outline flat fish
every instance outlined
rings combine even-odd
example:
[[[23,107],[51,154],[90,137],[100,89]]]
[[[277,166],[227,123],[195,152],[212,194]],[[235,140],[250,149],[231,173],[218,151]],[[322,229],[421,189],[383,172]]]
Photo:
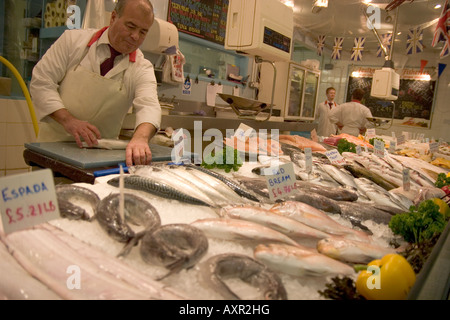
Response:
[[[353,268],[346,264],[329,257],[309,248],[297,247],[280,244],[267,244],[269,245],[260,244],[254,250],[254,256],[256,260],[260,261],[273,270],[281,272],[298,277],[305,276],[317,276],[340,275],[345,275],[350,276],[355,274]]]
[[[166,184],[151,178],[147,177],[143,177],[135,175],[124,176],[124,187],[127,188],[146,192],[155,195],[168,199],[172,199],[191,204],[209,206],[213,206],[209,203],[207,203],[195,197],[195,195],[192,196],[188,194],[182,192]],[[117,187],[119,186],[119,176],[108,181],[108,184]]]
[[[193,222],[190,224],[205,232],[208,237],[219,239],[245,242],[250,243],[273,242],[279,242],[289,244],[294,246],[298,245],[295,241],[282,233],[254,222],[236,219],[218,218],[208,218],[206,219],[200,219]]]
[[[195,265],[206,253],[208,249],[208,240],[204,232],[199,229],[188,224],[168,224],[160,227],[153,231],[146,233],[142,240],[140,248],[140,254],[143,260],[147,263],[163,266],[170,272],[158,280],[159,280],[178,272],[183,269],[188,269]]]
[[[55,189],[58,201],[58,205],[60,212],[61,217],[66,218],[72,220],[92,220],[95,216],[95,211],[100,199],[96,193],[89,189],[84,187],[71,184],[67,184],[63,185],[59,185],[55,186]],[[88,204],[92,209],[93,214],[91,217],[89,214],[84,208],[79,205],[84,203]]]
[[[287,292],[281,280],[278,275],[263,264],[248,256],[239,254],[221,254],[212,257],[201,264],[201,271],[200,275],[203,282],[222,295],[225,299],[232,300],[240,300],[241,298],[236,293],[231,290],[224,280],[232,278],[236,278],[257,288],[262,294],[262,299],[267,300],[287,300]]]
[[[120,256],[128,254],[132,247],[148,232],[160,226],[161,222],[160,217],[156,209],[149,202],[142,198],[132,194],[124,193],[124,211],[125,221],[122,220],[119,212],[120,194],[116,193],[106,197],[99,202],[97,209],[97,219],[100,225],[110,237],[120,242],[128,243],[119,255]],[[139,226],[136,231],[130,226]]]

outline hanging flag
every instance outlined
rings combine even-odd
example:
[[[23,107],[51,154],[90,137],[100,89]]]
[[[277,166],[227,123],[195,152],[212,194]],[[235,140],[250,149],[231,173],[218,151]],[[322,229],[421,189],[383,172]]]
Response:
[[[364,48],[365,42],[365,37],[358,37],[354,39],[354,46],[352,50],[351,60],[354,61],[361,61],[362,59],[362,52]]]
[[[381,36],[381,41],[382,45],[386,48],[388,53],[389,53],[391,46],[392,37],[392,33],[386,33]],[[381,57],[384,56],[384,53],[382,48],[381,45],[378,46],[377,57]]]
[[[423,51],[423,29],[420,27],[417,28],[408,30],[407,41],[406,50],[406,54],[412,54],[419,53]]]
[[[423,71],[428,62],[428,60],[421,60],[421,64],[420,73],[423,73]]]
[[[336,37],[334,43],[332,55],[332,59],[339,60],[341,57],[342,46],[344,38],[342,37]]]
[[[450,26],[450,10],[448,0],[446,1],[436,27],[433,38],[432,45],[434,47],[441,41],[445,42],[444,46],[440,54],[441,58],[448,56],[450,53],[449,46],[450,38],[449,34]]]
[[[325,37],[327,36],[323,35],[319,35],[318,37],[317,48],[317,54],[320,56],[322,56],[323,51],[325,42]]]
[[[446,67],[446,64],[439,63],[438,66],[438,76],[439,78]]]

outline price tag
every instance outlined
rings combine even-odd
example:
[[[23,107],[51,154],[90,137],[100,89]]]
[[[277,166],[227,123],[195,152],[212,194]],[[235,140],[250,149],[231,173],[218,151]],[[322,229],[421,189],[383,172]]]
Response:
[[[385,145],[384,141],[378,140],[380,139],[375,139],[374,142],[374,154],[382,158],[384,158]]]
[[[366,135],[367,139],[368,139],[372,138],[376,136],[376,132],[375,128],[369,128],[368,130],[367,128]]]
[[[295,188],[296,188],[295,183],[296,179],[293,165],[292,163],[288,163],[283,165],[271,167],[264,170],[264,176],[266,180],[268,188],[270,199],[273,201],[287,197],[294,192]]]
[[[403,142],[404,144],[406,140],[405,135],[400,135],[397,139],[397,145],[399,146],[403,144]]]
[[[361,155],[362,149],[361,150],[361,145],[357,145],[356,147],[356,151],[357,155]]]
[[[306,148],[304,149],[305,159],[305,164],[306,168],[305,169],[307,173],[310,173],[312,170],[312,149],[310,148]]]
[[[432,142],[434,143],[429,143],[429,152],[432,154],[436,152],[438,152],[439,148],[439,144],[436,142]]]
[[[311,134],[311,140],[315,142],[318,142],[318,136],[316,130],[317,129],[313,129],[310,134]]]
[[[245,142],[248,138],[255,134],[256,132],[254,129],[249,126],[242,123],[241,123],[236,131],[234,135],[237,139]]]
[[[391,141],[389,147],[389,152],[391,153],[395,153],[396,147],[396,143],[395,141]]]
[[[345,160],[338,151],[333,149],[334,150],[327,151],[325,154],[332,164],[340,165],[344,165],[345,164]]]
[[[1,193],[0,206],[1,215],[4,231],[6,234],[31,227],[51,220],[60,218],[60,214],[57,199],[52,172],[49,168],[30,173],[23,174],[5,177],[0,179],[0,189]]]
[[[404,191],[409,191],[410,189],[410,184],[411,186],[410,179],[410,173],[409,168],[405,168],[404,170],[403,168],[403,187]]]

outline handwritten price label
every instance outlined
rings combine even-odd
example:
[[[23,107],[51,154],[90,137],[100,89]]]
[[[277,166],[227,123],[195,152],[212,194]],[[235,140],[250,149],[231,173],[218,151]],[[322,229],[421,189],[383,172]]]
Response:
[[[52,173],[50,169],[36,171],[36,172],[10,176],[0,179],[0,210],[4,232],[8,234],[19,230],[26,229],[31,227],[51,220],[60,218],[59,210]]]
[[[325,154],[332,164],[340,165],[344,165],[345,164],[345,160],[338,151],[338,150],[333,149],[326,152]]]
[[[270,199],[274,201],[280,199],[284,198],[288,196],[295,191],[295,183],[296,179],[294,169],[292,163],[288,163],[280,166],[276,166],[265,169],[264,175],[267,183]]]

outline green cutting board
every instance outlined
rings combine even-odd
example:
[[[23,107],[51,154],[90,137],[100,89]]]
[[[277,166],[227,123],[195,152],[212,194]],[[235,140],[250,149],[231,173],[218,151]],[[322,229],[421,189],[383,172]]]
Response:
[[[98,168],[115,166],[121,163],[125,162],[126,156],[125,150],[86,149],[88,148],[80,149],[75,142],[46,142],[42,143],[29,143],[25,144],[25,148],[62,162],[84,169]],[[152,161],[156,162],[161,161],[171,161],[171,156],[172,148],[153,144],[149,144],[152,152]]]

